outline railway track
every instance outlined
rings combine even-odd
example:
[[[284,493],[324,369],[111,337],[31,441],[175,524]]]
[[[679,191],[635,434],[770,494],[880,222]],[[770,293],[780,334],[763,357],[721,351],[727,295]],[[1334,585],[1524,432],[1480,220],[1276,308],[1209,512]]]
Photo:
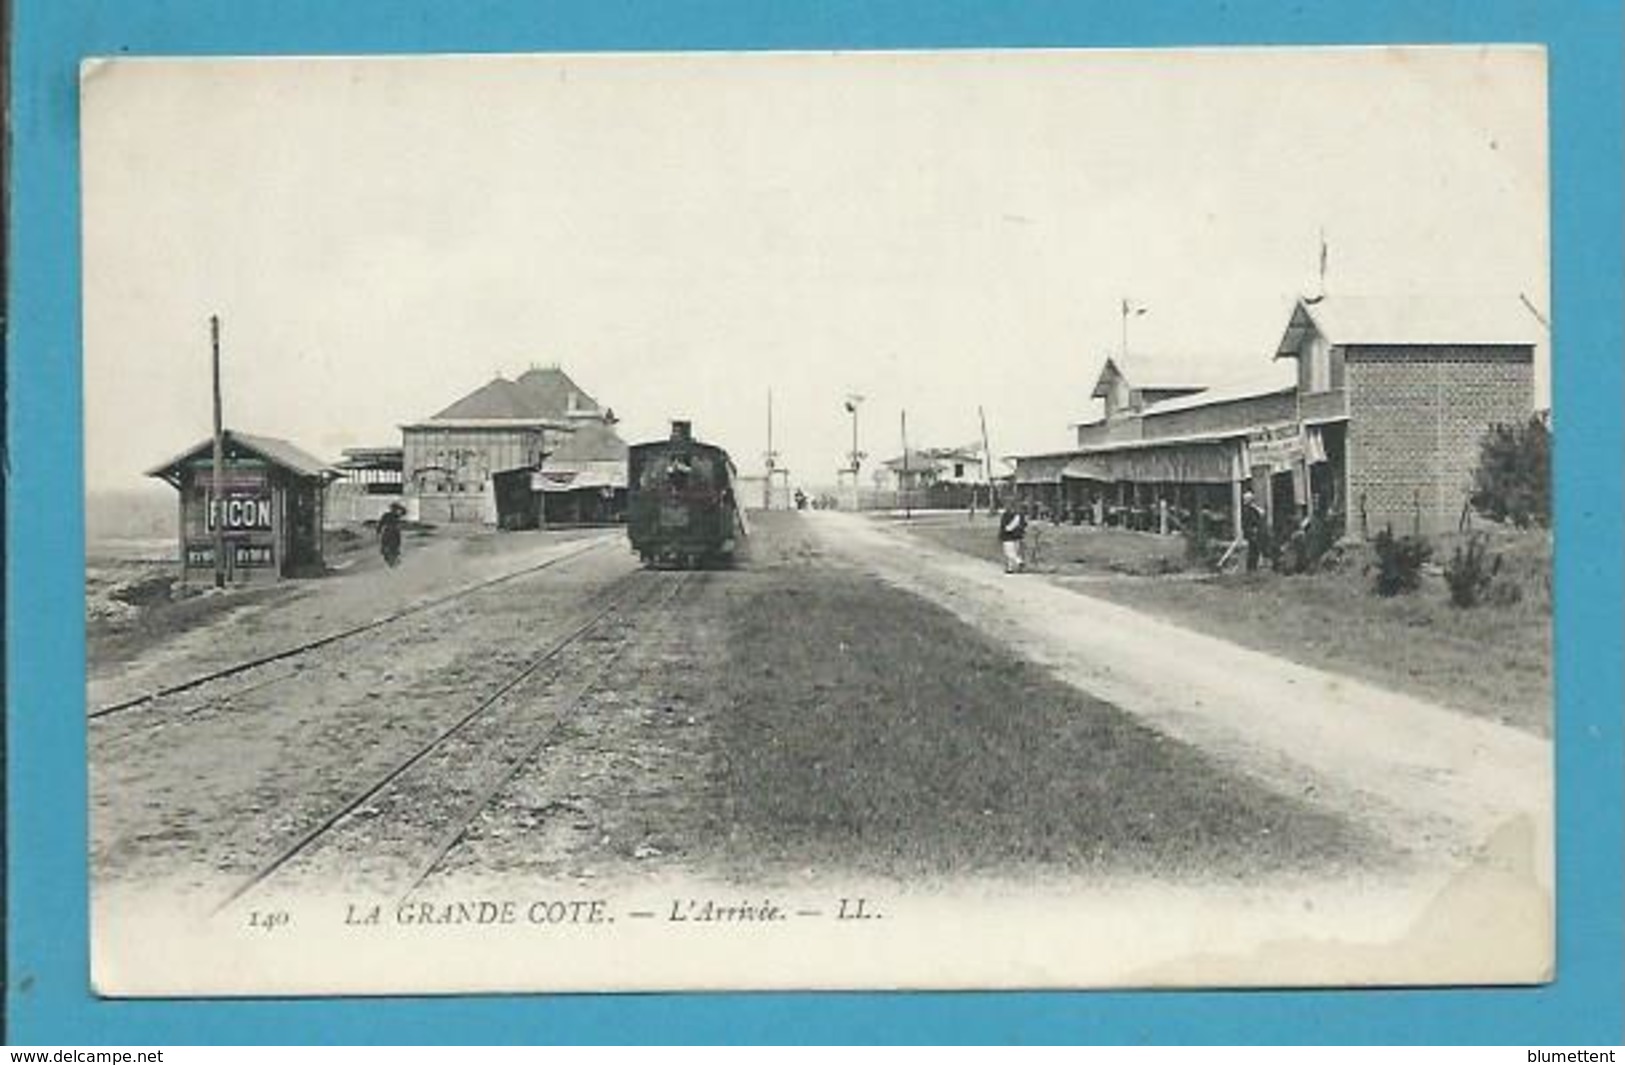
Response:
[[[606,546],[608,540],[594,540],[579,549],[397,610],[357,625],[344,628],[289,647],[198,675],[144,694],[109,704],[89,712],[86,719],[96,722],[154,705],[173,696],[197,690],[280,663],[302,659],[312,653],[416,616],[459,602],[485,591],[566,563]],[[223,695],[228,698],[254,691],[297,675],[298,669],[263,677],[236,687]],[[181,712],[176,716],[186,716],[203,707],[199,706]]]
[[[276,848],[214,908],[217,915],[280,876],[294,876],[300,868],[324,873],[323,860],[345,879],[369,880],[404,899],[452,853],[493,798],[565,728],[583,701],[603,684],[641,629],[659,616],[696,580],[693,573],[657,573],[645,570],[629,574],[606,601],[554,639],[444,728],[349,791],[349,795]]]

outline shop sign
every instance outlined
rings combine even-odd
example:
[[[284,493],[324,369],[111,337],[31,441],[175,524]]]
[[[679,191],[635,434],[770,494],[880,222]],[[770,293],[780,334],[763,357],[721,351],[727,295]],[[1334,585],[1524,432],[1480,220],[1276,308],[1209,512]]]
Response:
[[[220,500],[210,500],[207,513],[207,530],[212,532],[223,521],[223,527],[227,532],[268,531],[272,530],[272,499],[267,496],[233,496]]]
[[[1305,446],[1301,427],[1296,425],[1259,429],[1248,436],[1248,458],[1251,466],[1267,466],[1273,470],[1285,470],[1303,461],[1305,454]]]

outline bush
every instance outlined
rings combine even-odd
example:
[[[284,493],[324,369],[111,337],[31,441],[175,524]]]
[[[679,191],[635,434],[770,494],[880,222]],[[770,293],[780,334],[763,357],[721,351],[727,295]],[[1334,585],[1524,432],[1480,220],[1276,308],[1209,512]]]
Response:
[[[1339,538],[1339,530],[1330,520],[1316,516],[1304,523],[1290,536],[1277,563],[1277,568],[1288,574],[1314,573],[1324,568],[1336,568],[1337,557],[1334,549]]]
[[[1186,524],[1182,530],[1185,558],[1190,564],[1207,568],[1215,568],[1220,555],[1227,545],[1211,535],[1206,522],[1192,522]]]
[[[1501,555],[1496,555],[1490,560],[1483,536],[1474,535],[1463,545],[1457,545],[1443,572],[1449,589],[1452,604],[1461,608],[1469,608],[1478,604],[1490,590],[1501,568]]]
[[[1396,537],[1389,526],[1378,533],[1373,542],[1376,573],[1374,583],[1374,593],[1386,597],[1412,592],[1421,586],[1421,567],[1432,557],[1432,547],[1424,538],[1410,536]]]
[[[1509,607],[1514,606],[1522,602],[1524,598],[1523,589],[1521,585],[1512,581],[1503,579],[1495,579],[1489,586],[1485,601],[1495,607]]]
[[[1509,521],[1519,528],[1549,525],[1550,516],[1549,429],[1544,418],[1537,415],[1523,425],[1493,425],[1481,441],[1479,461],[1474,473],[1474,483],[1470,501],[1475,511],[1497,522]]]

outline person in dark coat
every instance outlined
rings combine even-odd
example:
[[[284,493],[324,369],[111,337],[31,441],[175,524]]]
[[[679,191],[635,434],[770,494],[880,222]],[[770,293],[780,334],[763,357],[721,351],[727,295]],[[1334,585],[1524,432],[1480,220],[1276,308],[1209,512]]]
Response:
[[[378,520],[377,533],[384,558],[392,565],[398,558],[400,553],[402,533],[401,521],[405,511],[399,503],[392,503]]]
[[[1266,553],[1267,522],[1265,513],[1251,490],[1247,489],[1242,492],[1242,533],[1247,545],[1246,568],[1247,572],[1255,572],[1261,555]]]
[[[1006,506],[1000,517],[999,526],[999,537],[1004,557],[1005,573],[1018,573],[1025,568],[1025,560],[1023,552],[1023,543],[1026,533],[1027,517],[1012,504]]]

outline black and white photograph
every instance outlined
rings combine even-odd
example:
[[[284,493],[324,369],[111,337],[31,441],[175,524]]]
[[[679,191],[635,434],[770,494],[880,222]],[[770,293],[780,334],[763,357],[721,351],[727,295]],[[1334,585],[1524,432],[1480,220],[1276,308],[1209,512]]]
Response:
[[[1543,984],[1554,970],[1551,408],[1547,68],[1541,47],[1436,47],[653,53],[90,59],[81,66],[86,695],[93,984],[110,997],[700,990],[1338,987]]]

